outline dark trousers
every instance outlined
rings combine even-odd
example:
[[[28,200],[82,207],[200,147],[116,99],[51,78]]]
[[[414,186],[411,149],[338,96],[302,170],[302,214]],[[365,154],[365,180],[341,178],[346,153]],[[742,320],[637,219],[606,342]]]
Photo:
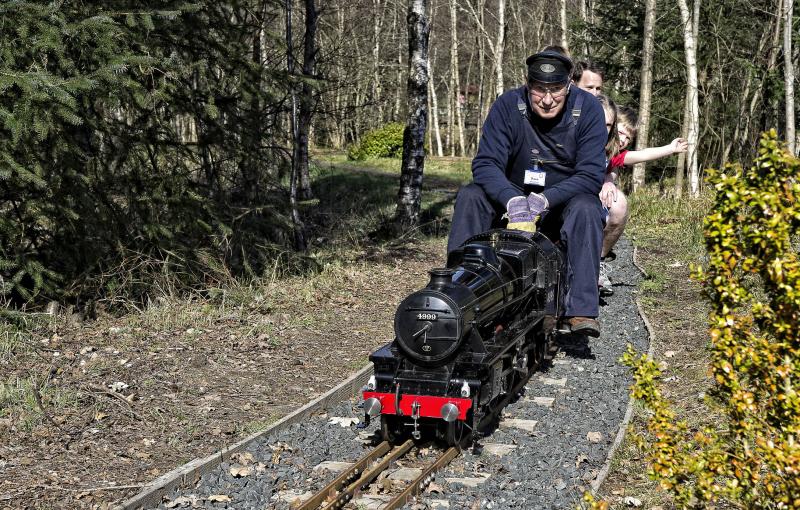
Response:
[[[598,287],[599,265],[603,234],[603,211],[598,195],[580,194],[552,209],[545,212],[539,224],[540,231],[554,241],[560,241],[567,254],[567,283],[568,289],[565,306],[565,316],[597,317],[599,313],[599,300]],[[492,202],[478,185],[472,183],[461,188],[458,193],[447,247],[448,253],[459,247],[469,238],[490,229],[505,226],[500,218],[505,212],[505,205]]]

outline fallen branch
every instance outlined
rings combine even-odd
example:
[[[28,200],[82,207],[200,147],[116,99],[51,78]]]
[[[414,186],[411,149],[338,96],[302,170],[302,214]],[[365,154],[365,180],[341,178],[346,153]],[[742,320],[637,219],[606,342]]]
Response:
[[[44,406],[38,385],[34,380],[34,384],[32,384],[32,390],[36,404],[39,409],[47,421],[57,428],[60,432],[64,429],[57,423],[54,420]]]
[[[101,393],[119,400],[125,403],[127,409],[133,417],[140,421],[144,421],[143,417],[134,411],[131,406],[130,401],[126,397],[103,386],[98,384],[89,384],[84,386],[87,390],[92,391],[97,393]]]

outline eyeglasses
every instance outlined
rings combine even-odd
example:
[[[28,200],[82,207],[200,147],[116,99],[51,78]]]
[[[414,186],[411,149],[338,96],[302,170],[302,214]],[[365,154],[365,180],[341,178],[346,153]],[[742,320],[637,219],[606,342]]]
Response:
[[[549,86],[539,83],[530,85],[530,90],[535,97],[544,98],[549,94],[554,100],[558,100],[564,97],[568,92],[569,88],[569,84],[558,84],[554,86]]]

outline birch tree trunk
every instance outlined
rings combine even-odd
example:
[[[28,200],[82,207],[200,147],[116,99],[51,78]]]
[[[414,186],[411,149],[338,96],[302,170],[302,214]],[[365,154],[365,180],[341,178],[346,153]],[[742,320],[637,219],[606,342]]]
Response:
[[[483,121],[485,119],[484,104],[488,102],[486,99],[486,60],[485,39],[476,31],[476,36],[478,52],[478,95],[477,110],[476,144],[480,143]],[[476,23],[481,24],[483,16],[483,0],[479,0],[478,4],[479,14]]]
[[[394,108],[392,114],[392,122],[400,122],[400,117],[403,112],[402,105],[403,79],[403,38],[399,36],[397,25],[401,10],[399,5],[396,3],[393,9],[394,15],[392,23],[392,34],[397,35],[397,80],[395,84]]]
[[[505,32],[506,28],[505,17],[505,0],[498,0],[498,11],[497,15],[498,25],[498,32],[496,41],[494,54],[495,58],[496,80],[495,98],[500,96],[504,90],[503,57],[504,57],[505,41]]]
[[[567,19],[566,0],[560,0],[559,9],[559,14],[561,34],[561,45],[569,54],[569,46],[567,33],[568,27]]]
[[[592,50],[587,33],[586,27],[589,21],[588,17],[587,4],[587,0],[578,0],[579,14],[582,24],[581,31],[579,35],[580,39],[583,43],[583,50],[584,54],[588,55],[592,55]]]
[[[407,86],[408,107],[407,124],[404,131],[401,176],[395,219],[395,225],[406,229],[419,223],[424,164],[424,142],[427,125],[428,55],[428,45],[429,27],[426,11],[427,0],[410,0],[407,17],[409,45],[409,66]]]
[[[297,142],[298,138],[297,96],[293,78],[295,67],[293,52],[292,31],[292,0],[285,0],[286,18],[287,71],[290,78],[291,108],[290,123],[293,145],[291,161],[290,188],[289,196],[295,249],[304,252],[307,248],[304,231],[304,226],[299,214],[297,203],[298,192],[299,162],[298,146]]]
[[[393,9],[393,23],[392,34],[398,35],[397,40],[397,65],[395,102],[392,114],[392,122],[399,122],[401,114],[401,104],[402,88],[403,70],[402,63],[403,47],[402,40],[397,31],[399,5],[395,5]]]
[[[373,62],[372,93],[371,100],[378,113],[376,121],[378,125],[382,124],[384,120],[383,111],[383,106],[380,65],[381,66],[380,54],[382,34],[383,19],[382,0],[373,0],[373,46],[372,50]]]
[[[656,0],[645,0],[645,14],[643,40],[643,56],[641,72],[640,102],[638,122],[636,150],[641,150],[648,147],[649,139],[649,128],[652,92],[652,76],[655,14],[656,10]],[[633,173],[633,188],[634,192],[645,184],[645,172],[646,168],[644,162],[634,166]]]
[[[454,106],[455,122],[454,137],[457,132],[458,138],[459,154],[463,156],[466,152],[465,147],[462,108],[460,88],[459,63],[458,47],[457,12],[456,0],[450,0],[450,5],[451,49],[450,53],[451,59],[451,93]]]
[[[431,104],[431,109],[430,116],[432,124],[432,136],[435,137],[437,156],[443,157],[443,150],[438,115],[438,101],[435,86],[435,81],[432,74],[432,64],[429,59],[427,64],[429,77],[428,78],[428,88]],[[433,144],[431,144],[431,149],[433,148]]]
[[[519,39],[519,43],[521,48],[528,48],[526,40],[526,29],[528,28],[523,20],[520,10],[525,8],[521,5],[522,1],[518,3],[512,3],[511,8],[511,12],[517,27],[517,34],[514,35]]]
[[[447,126],[445,142],[446,147],[446,151],[451,157],[455,155],[455,107],[454,109],[455,102],[453,98],[453,91],[457,86],[454,82],[453,74],[451,70],[447,88]]]
[[[695,197],[699,195],[699,177],[697,149],[699,134],[699,107],[695,28],[696,21],[687,4],[687,0],[678,0],[679,7],[684,28],[684,42],[687,73],[688,112],[689,126],[687,140],[688,144],[687,159],[687,167],[690,184],[690,194]],[[699,6],[700,0],[695,0],[695,7]]]
[[[674,189],[676,198],[680,198],[683,193],[684,183],[684,179],[686,172],[686,153],[683,152],[679,154],[677,163]],[[684,98],[683,118],[681,132],[681,138],[688,139],[689,119],[689,96],[687,92]]]
[[[794,85],[795,76],[792,58],[792,34],[793,0],[786,0],[786,11],[784,23],[784,37],[783,42],[784,64],[785,96],[786,134],[787,147],[791,154],[796,155],[797,153],[796,139]]]

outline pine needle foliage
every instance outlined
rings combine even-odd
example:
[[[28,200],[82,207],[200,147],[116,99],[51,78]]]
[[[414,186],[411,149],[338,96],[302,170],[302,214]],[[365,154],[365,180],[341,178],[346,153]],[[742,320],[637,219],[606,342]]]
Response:
[[[704,222],[709,267],[694,270],[713,308],[709,316],[710,334],[711,370],[716,386],[716,411],[725,421],[717,426],[692,432],[676,415],[658,388],[659,369],[653,361],[629,351],[623,359],[634,368],[635,384],[632,396],[641,399],[650,412],[647,437],[638,438],[647,450],[651,476],[673,494],[679,507],[800,508],[800,396],[798,381],[800,370],[800,267],[796,245],[800,224],[800,180],[800,160],[791,156],[772,130],[762,136],[757,159],[749,170],[733,164],[720,171],[710,171],[708,181],[716,190],[716,203]]]
[[[287,241],[287,196],[280,180],[288,164],[284,120],[288,108],[284,48],[274,44],[268,33],[281,26],[282,8],[273,2],[238,1],[224,2],[146,1],[142,2],[2,2],[0,9],[3,24],[0,48],[0,299],[22,303],[34,300],[98,298],[111,290],[93,285],[130,279],[106,277],[111,269],[125,267],[125,257],[172,261],[157,267],[177,267],[177,274],[197,283],[209,256],[238,267],[268,265],[255,246]],[[146,275],[139,275],[137,289],[129,289],[132,299],[142,298],[147,291]]]

